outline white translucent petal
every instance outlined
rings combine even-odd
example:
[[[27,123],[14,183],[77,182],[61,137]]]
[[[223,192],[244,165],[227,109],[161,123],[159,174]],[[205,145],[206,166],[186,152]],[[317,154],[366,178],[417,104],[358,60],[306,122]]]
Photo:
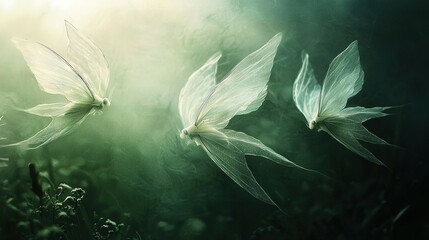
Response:
[[[318,113],[319,104],[321,88],[320,84],[317,81],[313,73],[313,70],[309,61],[309,57],[306,53],[303,58],[303,63],[299,73],[294,83],[293,88],[293,98],[297,107],[302,113],[305,117],[307,121],[309,126],[311,126],[311,122],[316,120]]]
[[[364,80],[364,73],[360,65],[360,60],[357,41],[354,41],[341,53],[332,61],[329,68],[322,87],[322,91],[320,100],[319,115],[326,117],[339,112],[346,106],[348,99],[356,94],[361,90]]]
[[[182,89],[180,93],[178,106],[183,125],[185,127],[194,124],[201,109],[203,102],[208,98],[216,83],[217,63],[221,56],[221,52],[217,52],[199,69],[192,74],[189,78],[186,84]]]
[[[68,51],[68,56],[71,64],[88,83],[93,91],[99,97],[105,97],[109,82],[109,66],[101,50],[92,43],[89,39],[84,36],[71,24],[65,20],[65,24],[69,40]]]
[[[85,81],[68,62],[55,52],[42,44],[20,39],[13,39],[12,41],[21,52],[34,75],[41,89],[47,93],[64,95],[70,101],[82,103],[93,101],[93,96],[86,82]]]
[[[197,124],[204,124],[215,127],[219,129],[224,128],[232,117],[239,114],[245,114],[256,110],[260,107],[264,100],[266,95],[267,86],[277,49],[282,37],[281,33],[278,33],[263,46],[246,57],[232,69],[230,73],[225,77],[223,81],[216,85],[215,89],[203,105],[197,119]]]

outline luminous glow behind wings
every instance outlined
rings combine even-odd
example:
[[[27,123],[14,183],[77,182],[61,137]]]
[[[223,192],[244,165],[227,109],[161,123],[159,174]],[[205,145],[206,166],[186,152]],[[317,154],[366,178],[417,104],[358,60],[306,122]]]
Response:
[[[198,70],[191,76],[181,92],[179,100],[179,110],[184,128],[180,137],[188,136],[204,149],[208,155],[222,171],[226,173],[232,180],[255,197],[269,204],[275,204],[256,180],[247,165],[245,155],[261,156],[288,167],[300,167],[272,150],[256,139],[243,133],[224,129],[232,117],[236,115],[249,113],[258,109],[264,101],[266,95],[267,85],[277,48],[281,40],[280,32],[259,49],[249,55],[234,67],[224,80],[217,84],[215,83],[216,67],[217,62],[220,57],[220,53],[215,54]]]
[[[360,65],[359,55],[357,43],[355,40],[341,53],[334,59],[330,65],[326,78],[321,89],[314,76],[306,53],[303,59],[303,64],[294,84],[293,98],[297,107],[304,115],[311,130],[316,124],[318,129],[326,132],[350,150],[372,162],[383,166],[383,163],[368,150],[360,144],[358,140],[376,144],[388,144],[388,143],[370,132],[362,125],[363,122],[375,118],[386,116],[387,114],[382,112],[389,107],[375,107],[371,108],[357,107],[345,107],[349,98],[355,95],[361,90],[364,79],[364,73]]]

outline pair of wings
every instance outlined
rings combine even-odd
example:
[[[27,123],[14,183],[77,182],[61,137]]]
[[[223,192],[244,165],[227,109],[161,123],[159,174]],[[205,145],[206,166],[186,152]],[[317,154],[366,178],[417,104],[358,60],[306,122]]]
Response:
[[[19,39],[12,40],[15,45],[21,52],[29,67],[34,75],[41,90],[51,94],[57,94],[62,95],[71,102],[65,103],[59,103],[41,104],[29,109],[19,109],[31,114],[53,118],[49,125],[28,139],[12,144],[4,146],[20,146],[26,149],[36,148],[48,143],[70,132],[84,120],[92,110],[93,106],[91,104],[97,99],[105,96],[109,82],[109,69],[108,64],[101,50],[94,45],[89,39],[84,36],[69,22],[65,21],[65,25],[69,41],[68,50],[68,61],[48,47],[40,43]]]
[[[388,144],[388,143],[370,132],[362,125],[363,122],[373,118],[386,116],[387,114],[382,112],[389,107],[375,107],[371,108],[357,107],[351,107],[345,108],[349,98],[355,95],[361,90],[364,80],[364,73],[360,65],[358,46],[357,41],[354,41],[341,53],[335,58],[330,65],[322,87],[318,83],[313,73],[313,70],[309,62],[309,55],[305,54],[302,67],[294,83],[293,92],[293,98],[298,109],[302,112],[306,119],[309,127],[317,118],[320,129],[325,131],[347,148],[352,151],[372,162],[382,165],[384,164],[368,150],[360,144],[358,140],[376,144]]]
[[[12,40],[16,47],[20,50],[36,79],[41,90],[51,94],[60,94],[67,98],[70,102],[81,103],[90,103],[94,101],[96,96],[100,97],[105,95],[109,82],[109,69],[108,64],[101,50],[94,45],[89,39],[84,36],[72,25],[65,20],[66,29],[69,41],[68,50],[68,55],[69,61],[67,61],[57,53],[48,47],[40,43],[19,39]]]
[[[201,68],[192,74],[179,95],[179,111],[184,128],[193,124],[199,129],[206,129],[193,138],[197,144],[202,146],[208,155],[222,171],[226,173],[232,180],[255,197],[267,203],[276,205],[255,179],[246,162],[245,155],[261,156],[288,167],[300,167],[266,146],[258,140],[241,132],[223,129],[228,123],[230,119],[236,115],[245,114],[257,110],[263,102],[267,93],[267,86],[277,49],[283,35],[279,33],[260,48],[246,57],[232,69],[222,82],[216,84],[216,78],[217,63],[222,54],[216,52]]]
[[[364,73],[360,65],[358,47],[357,41],[353,41],[342,53],[335,57],[330,65],[322,87],[317,81],[313,73],[308,54],[305,54],[302,67],[294,83],[293,90],[293,98],[298,108],[303,114],[309,124],[318,117],[331,116],[335,115],[345,108],[349,98],[355,95],[361,90],[364,80]]]
[[[273,60],[282,37],[281,33],[278,33],[263,46],[246,57],[232,69],[222,82],[216,84],[217,63],[221,56],[220,51],[215,54],[199,69],[191,75],[186,84],[180,92],[179,101],[179,113],[184,127],[188,127],[192,124],[199,127],[207,126],[218,129],[224,128],[232,117],[257,110],[262,104],[267,93],[267,85],[273,64]]]

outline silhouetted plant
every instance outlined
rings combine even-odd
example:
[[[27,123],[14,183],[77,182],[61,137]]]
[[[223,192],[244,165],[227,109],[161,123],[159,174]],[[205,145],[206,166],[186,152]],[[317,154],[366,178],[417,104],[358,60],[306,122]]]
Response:
[[[1,226],[11,226],[11,228],[0,229],[0,235],[6,239],[89,239],[92,237],[95,239],[122,239],[128,234],[129,228],[125,228],[124,223],[117,223],[112,220],[99,217],[94,213],[95,222],[92,225],[87,213],[82,205],[86,192],[81,188],[77,187],[73,187],[65,183],[61,183],[57,186],[53,183],[45,172],[38,172],[34,163],[28,164],[31,183],[31,191],[23,191],[19,195],[19,190],[28,183],[19,179],[13,183],[6,179],[1,182],[0,189],[0,203],[6,205],[5,209],[0,211],[0,215],[5,223]]]

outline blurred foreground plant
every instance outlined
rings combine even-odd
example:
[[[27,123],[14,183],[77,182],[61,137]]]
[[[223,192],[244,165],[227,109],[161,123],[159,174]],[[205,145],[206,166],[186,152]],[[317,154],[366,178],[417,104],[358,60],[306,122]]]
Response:
[[[31,181],[31,192],[27,186],[26,181],[18,180],[13,182],[6,179],[1,182],[0,189],[0,203],[6,206],[0,210],[1,223],[0,232],[2,239],[115,239],[124,239],[128,233],[129,228],[125,228],[124,223],[117,223],[111,220],[100,217],[94,212],[93,224],[81,202],[85,196],[85,190],[78,187],[72,187],[67,184],[63,183],[56,185],[52,182],[49,176],[46,172],[37,172],[35,164],[29,163],[29,173]]]

